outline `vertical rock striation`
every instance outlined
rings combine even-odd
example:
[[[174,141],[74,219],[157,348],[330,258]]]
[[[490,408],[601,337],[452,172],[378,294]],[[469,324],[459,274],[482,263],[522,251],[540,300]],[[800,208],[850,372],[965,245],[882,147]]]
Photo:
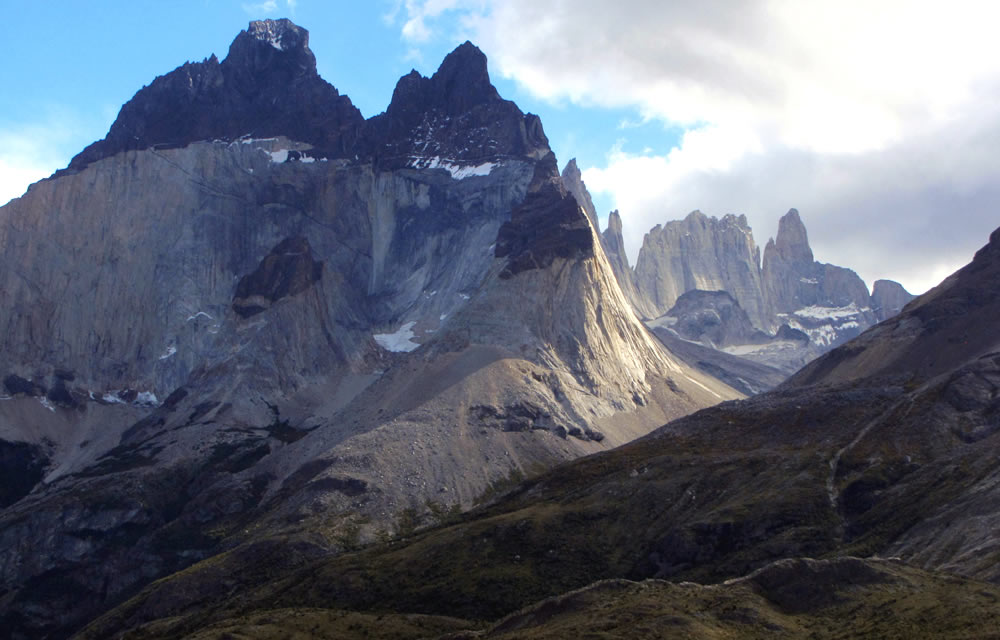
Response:
[[[665,314],[683,293],[695,289],[710,291],[721,290],[728,292],[739,302],[756,326],[767,327],[771,323],[762,291],[760,264],[760,252],[755,243],[745,216],[726,215],[721,219],[706,216],[699,211],[694,211],[683,220],[658,225],[645,235],[635,268],[636,285],[641,297],[645,299],[656,316]]]

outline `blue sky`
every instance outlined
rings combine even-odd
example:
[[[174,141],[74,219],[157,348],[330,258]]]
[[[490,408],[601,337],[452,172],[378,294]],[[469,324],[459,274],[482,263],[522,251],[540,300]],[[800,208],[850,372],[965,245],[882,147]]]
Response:
[[[104,136],[122,104],[156,76],[214,53],[222,59],[234,37],[253,18],[288,17],[309,30],[320,73],[370,117],[386,108],[397,79],[413,68],[429,76],[454,46],[469,38],[487,53],[494,85],[525,111],[538,113],[561,164],[576,156],[602,219],[614,207],[622,213],[626,248],[633,262],[648,229],[698,209],[709,215],[746,213],[759,246],[776,232],[778,218],[792,206],[800,211],[817,259],[853,268],[871,285],[876,278],[891,278],[920,293],[968,261],[1000,221],[1000,153],[1000,42],[992,31],[1000,21],[1000,4],[953,0],[945,11],[933,0],[772,0],[673,2],[658,0],[336,0],[183,0],[164,2],[6,0],[8,27],[0,44],[0,201],[21,195],[28,184],[66,165],[85,145]]]

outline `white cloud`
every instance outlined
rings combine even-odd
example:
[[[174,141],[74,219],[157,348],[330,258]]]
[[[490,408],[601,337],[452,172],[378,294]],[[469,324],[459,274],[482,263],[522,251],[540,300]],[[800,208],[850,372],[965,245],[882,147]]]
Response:
[[[490,0],[404,0],[405,18],[401,31],[402,38],[412,44],[423,44],[432,40],[437,34],[435,30],[437,19],[447,13],[457,13],[468,18],[479,16],[490,5]],[[398,4],[390,14],[394,19],[399,10]]]
[[[278,8],[277,0],[267,0],[257,3],[245,3],[241,5],[243,10],[252,17],[257,17],[271,15],[277,12]]]
[[[652,119],[687,130],[678,148],[634,155],[614,147],[604,160],[580,158],[590,190],[610,194],[625,221],[626,243],[633,261],[644,231],[657,223],[681,217],[696,207],[711,214],[746,211],[761,243],[775,230],[777,218],[791,206],[801,209],[818,258],[857,269],[868,280],[892,276],[919,290],[944,271],[967,261],[996,224],[997,134],[1000,130],[1000,41],[993,33],[1000,17],[1000,5],[979,2],[879,1],[802,2],[798,0],[663,2],[659,0],[503,0],[490,3],[488,11],[470,13],[465,23],[491,59],[491,66],[542,99],[587,107],[632,108],[640,119]]]
[[[243,3],[240,8],[252,18],[258,18],[277,14],[282,8],[282,4],[277,0],[262,0],[264,1],[253,3]],[[283,7],[290,15],[294,16],[297,6],[297,0],[284,0]]]
[[[405,7],[407,18],[402,28],[402,35],[405,40],[416,43],[423,43],[429,41],[432,35],[431,28],[427,25],[428,21],[447,11],[454,9],[460,4],[459,0],[406,0]]]
[[[0,122],[0,205],[6,204],[10,199],[22,196],[30,184],[49,176],[57,170],[67,166],[72,156],[91,141],[86,137],[94,128],[91,123],[83,123],[75,114],[63,109],[47,109],[35,123],[10,125]]]

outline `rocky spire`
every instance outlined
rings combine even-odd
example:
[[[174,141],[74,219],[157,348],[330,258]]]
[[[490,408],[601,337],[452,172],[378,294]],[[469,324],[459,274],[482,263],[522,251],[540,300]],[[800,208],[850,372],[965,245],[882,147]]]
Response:
[[[582,178],[582,174],[579,169],[575,157],[566,164],[561,175],[564,184],[567,190],[575,197],[577,201],[584,210],[595,231],[599,231],[599,227],[596,209],[594,205],[591,197]]]
[[[800,218],[799,213],[796,209],[792,208],[779,220],[779,226],[776,240],[767,242],[769,247],[765,249],[765,253],[770,250],[787,263],[802,264],[811,264],[813,260],[813,254],[809,245],[806,229]]]
[[[870,308],[871,302],[867,287],[857,274],[849,269],[833,265],[816,262],[808,242],[806,230],[797,210],[791,209],[780,219],[777,238],[768,242],[763,255],[762,277],[766,301],[776,326],[778,314],[794,313],[810,307],[847,309],[851,304],[858,317],[851,319],[854,328],[870,326],[875,321]]]
[[[654,315],[638,292],[636,287],[634,273],[629,263],[624,245],[622,221],[619,211],[615,210],[608,215],[608,226],[601,235],[601,245],[622,291],[639,317],[649,317]]]

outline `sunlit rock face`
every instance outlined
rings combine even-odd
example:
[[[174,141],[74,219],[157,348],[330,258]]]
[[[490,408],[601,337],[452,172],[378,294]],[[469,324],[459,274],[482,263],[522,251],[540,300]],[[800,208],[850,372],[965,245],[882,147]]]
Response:
[[[711,291],[721,290],[729,292],[750,317],[756,326],[766,328],[771,324],[768,310],[762,291],[760,264],[760,252],[755,243],[745,216],[728,215],[719,219],[694,211],[683,220],[656,226],[645,236],[635,268],[636,283],[641,295],[648,300],[654,317],[662,315],[670,309],[681,294],[694,289]]]

